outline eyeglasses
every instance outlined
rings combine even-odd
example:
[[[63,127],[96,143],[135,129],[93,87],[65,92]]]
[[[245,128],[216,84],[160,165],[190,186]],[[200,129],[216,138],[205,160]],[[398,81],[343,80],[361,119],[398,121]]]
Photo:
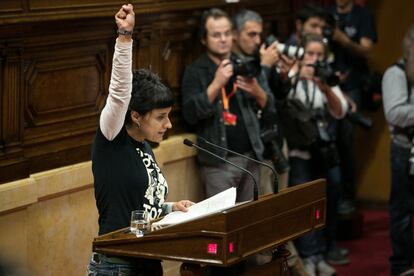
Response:
[[[231,31],[227,31],[223,33],[217,32],[211,33],[210,35],[210,33],[207,35],[214,39],[218,39],[216,40],[223,38],[221,37],[228,38],[232,36],[232,32]]]

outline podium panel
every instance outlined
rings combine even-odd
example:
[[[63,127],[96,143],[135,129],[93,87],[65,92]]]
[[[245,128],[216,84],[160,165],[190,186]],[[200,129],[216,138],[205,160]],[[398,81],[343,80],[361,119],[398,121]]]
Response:
[[[127,227],[95,238],[93,244],[93,250],[99,253],[117,256],[140,257],[153,259],[170,260],[219,266],[230,266],[252,255],[277,246],[314,230],[322,228],[325,224],[326,186],[325,180],[321,179],[286,189],[276,194],[262,196],[257,201],[253,201],[183,223],[172,225],[149,231],[142,237],[137,238]]]

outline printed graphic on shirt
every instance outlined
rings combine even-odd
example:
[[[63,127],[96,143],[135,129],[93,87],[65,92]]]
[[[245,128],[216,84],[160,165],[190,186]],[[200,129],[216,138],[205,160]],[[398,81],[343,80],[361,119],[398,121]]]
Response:
[[[353,26],[346,26],[345,28],[345,32],[349,37],[353,38],[357,33],[357,29]]]
[[[143,206],[146,212],[148,213],[151,220],[157,218],[161,215],[162,211],[162,207],[164,203],[166,197],[168,193],[168,186],[166,181],[158,166],[151,155],[142,151],[138,148],[136,149],[144,164],[148,175],[148,187],[145,194],[145,200]]]

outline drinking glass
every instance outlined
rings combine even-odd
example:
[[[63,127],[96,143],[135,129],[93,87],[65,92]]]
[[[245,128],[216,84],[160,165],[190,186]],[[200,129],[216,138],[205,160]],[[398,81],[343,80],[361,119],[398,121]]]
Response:
[[[135,210],[131,212],[131,221],[130,228],[131,232],[135,234],[138,237],[142,237],[144,234],[144,230],[147,230],[149,226],[149,220],[147,212],[143,210]]]

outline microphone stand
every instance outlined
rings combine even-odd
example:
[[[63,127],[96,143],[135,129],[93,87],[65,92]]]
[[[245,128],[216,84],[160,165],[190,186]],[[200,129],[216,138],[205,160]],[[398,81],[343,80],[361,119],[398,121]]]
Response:
[[[196,148],[221,160],[241,170],[249,175],[252,179],[254,183],[253,192],[253,200],[256,201],[258,200],[258,185],[252,173],[245,169],[219,156],[208,150],[203,148],[198,145],[187,139],[184,139],[183,143],[187,146]]]
[[[274,184],[273,182],[274,188],[274,194],[277,194],[279,191],[279,181],[278,176],[274,168],[271,166],[263,162],[257,160],[248,156],[246,156],[244,155],[231,150],[212,143],[208,141],[202,137],[198,137],[198,138],[201,142],[212,146],[217,148],[228,152],[238,156],[242,157],[259,164],[264,166],[268,168],[273,172],[274,176]]]

